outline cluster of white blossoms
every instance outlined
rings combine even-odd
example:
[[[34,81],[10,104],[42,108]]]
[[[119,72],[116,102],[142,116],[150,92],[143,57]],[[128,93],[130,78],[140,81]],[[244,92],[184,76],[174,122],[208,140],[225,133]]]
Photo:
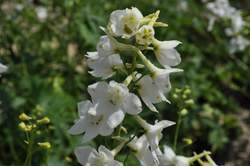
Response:
[[[175,40],[167,41],[160,41],[155,38],[155,34],[154,27],[166,27],[167,23],[157,22],[159,11],[144,17],[137,8],[133,7],[130,9],[116,10],[111,13],[109,23],[107,28],[101,28],[107,35],[101,36],[95,52],[88,52],[86,56],[88,67],[92,70],[88,72],[93,76],[102,80],[88,86],[88,90],[91,100],[82,101],[78,105],[79,119],[76,120],[74,125],[69,129],[69,133],[75,135],[84,134],[83,138],[85,142],[90,141],[99,135],[104,136],[111,136],[122,142],[112,150],[110,150],[103,146],[99,146],[98,150],[88,146],[80,147],[76,148],[75,153],[79,162],[83,165],[88,166],[121,166],[124,164],[114,159],[115,157],[124,146],[129,147],[142,166],[165,166],[169,165],[184,166],[188,166],[194,159],[181,156],[176,156],[174,152],[166,145],[163,153],[158,145],[162,137],[162,131],[166,128],[175,124],[174,122],[166,120],[156,121],[155,124],[148,124],[139,114],[143,111],[143,106],[155,113],[159,113],[154,104],[168,101],[165,95],[171,88],[169,77],[170,73],[180,72],[182,69],[172,68],[181,62],[180,54],[175,49],[181,42]],[[126,132],[126,128],[122,125],[126,114],[133,117],[145,132],[138,138],[135,134],[127,135],[116,135],[115,129],[122,129]],[[153,64],[144,54],[150,51],[153,52],[161,67],[160,68]],[[116,81],[119,79],[123,78],[122,81]]]
[[[250,45],[250,41],[245,38],[242,34],[242,32],[244,29],[246,25],[246,23],[243,19],[241,15],[241,11],[231,6],[228,0],[215,0],[214,2],[210,2],[206,3],[206,5],[207,9],[212,13],[210,14],[209,15],[209,22],[208,29],[210,32],[213,28],[215,21],[221,19],[229,20],[230,22],[230,26],[225,29],[225,32],[227,36],[231,38],[230,41],[229,53],[234,53],[240,51],[244,51],[246,47]]]

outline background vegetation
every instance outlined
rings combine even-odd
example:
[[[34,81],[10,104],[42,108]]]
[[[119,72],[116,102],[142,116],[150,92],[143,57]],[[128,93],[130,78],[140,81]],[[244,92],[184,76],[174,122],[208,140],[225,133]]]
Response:
[[[194,100],[194,104],[187,105],[188,113],[182,123],[180,141],[178,148],[179,152],[188,155],[193,151],[199,152],[205,149],[212,149],[214,160],[223,165],[227,161],[244,160],[238,157],[236,142],[240,145],[240,136],[245,134],[242,125],[247,126],[247,118],[250,105],[250,74],[249,70],[250,60],[250,47],[243,52],[232,55],[228,52],[229,39],[224,32],[226,22],[217,22],[212,32],[207,31],[208,21],[204,4],[198,0],[191,1],[177,0],[145,0],[141,1],[123,0],[114,0],[110,1],[102,0],[26,0],[20,1],[0,0],[0,59],[3,64],[7,64],[9,68],[8,72],[1,77],[0,92],[0,166],[13,166],[22,165],[26,154],[25,135],[18,128],[18,115],[23,112],[33,116],[38,112],[51,119],[51,124],[36,137],[37,141],[50,141],[53,147],[48,152],[38,151],[34,156],[32,164],[57,166],[70,165],[78,165],[72,152],[75,146],[80,144],[81,136],[71,136],[66,132],[77,116],[76,103],[89,97],[86,91],[87,85],[95,80],[88,74],[84,54],[88,51],[94,51],[99,38],[103,34],[98,27],[107,24],[110,12],[114,10],[134,6],[138,8],[145,14],[160,10],[160,20],[169,24],[169,28],[157,29],[158,38],[164,40],[176,39],[183,43],[178,49],[182,56],[182,64],[178,67],[185,69],[183,73],[171,76],[173,91],[168,95],[173,104],[158,104],[160,110],[163,118],[176,121],[177,111],[180,107],[180,100],[185,97],[178,90],[189,86],[191,90],[190,98]],[[231,1],[232,5],[242,10],[245,18],[250,14],[250,1],[243,0],[241,1]],[[166,137],[162,141],[172,144],[174,128],[165,130]],[[39,19],[37,13],[42,6],[47,10],[47,18]],[[192,145],[186,146],[181,138],[190,138],[194,141]],[[131,155],[127,165],[132,165],[134,159]],[[244,155],[250,156],[249,151],[243,148]],[[127,122],[132,126],[134,122]]]

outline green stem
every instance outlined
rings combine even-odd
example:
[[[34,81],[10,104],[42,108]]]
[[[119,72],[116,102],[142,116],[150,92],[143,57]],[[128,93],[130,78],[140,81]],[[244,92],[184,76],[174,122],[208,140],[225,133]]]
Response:
[[[178,113],[178,118],[176,126],[176,129],[174,137],[174,143],[173,148],[175,152],[176,150],[177,142],[180,128],[181,122],[181,115],[182,114]]]
[[[27,153],[25,161],[24,166],[31,166],[31,156],[32,156],[31,151],[31,147],[30,143],[31,145],[30,141],[27,149]]]
[[[116,156],[122,149],[127,142],[126,140],[122,142],[116,147],[116,148],[111,151],[111,153],[114,155],[112,156]]]
[[[32,140],[32,133],[31,133],[30,137],[28,133],[26,133],[28,143],[27,152],[26,158],[25,161],[24,166],[31,166],[32,156],[33,141]]]
[[[193,155],[192,159],[191,157],[189,161],[190,164],[201,158],[210,154],[211,154],[211,152],[205,151],[197,155],[196,152],[194,157]]]
[[[157,67],[148,60],[141,51],[141,50],[136,47],[132,45],[121,43],[116,40],[108,31],[104,29],[104,32],[108,35],[109,39],[113,42],[117,49],[117,50],[122,51],[131,50],[135,52],[140,58],[144,64],[153,75],[156,71]]]
[[[136,115],[135,117],[134,115],[134,119],[140,124],[142,128],[146,131],[148,130],[150,126],[149,125],[145,120],[140,117],[141,116]]]
[[[135,51],[140,58],[144,64],[152,74],[154,74],[156,70],[156,69],[155,65],[150,62],[139,49],[133,46],[131,46],[132,48],[131,49]]]
[[[206,155],[206,158],[209,163],[213,166],[216,166],[217,165],[209,155]]]

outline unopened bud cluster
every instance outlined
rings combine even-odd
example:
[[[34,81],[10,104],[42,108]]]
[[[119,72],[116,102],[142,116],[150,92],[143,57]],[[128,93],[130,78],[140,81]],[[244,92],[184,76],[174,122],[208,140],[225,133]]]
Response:
[[[26,140],[24,141],[27,145],[28,144],[31,142],[37,141],[34,139],[36,138],[35,135],[41,135],[42,132],[44,135],[48,127],[49,129],[50,124],[50,120],[48,117],[44,116],[42,116],[42,109],[41,111],[38,107],[33,110],[35,114],[31,116],[30,116],[25,113],[21,113],[18,117],[20,121],[20,122],[18,125],[19,129],[22,131],[26,132],[26,135],[28,135],[28,139],[30,139],[32,137],[33,140]],[[49,149],[51,148],[51,144],[49,142],[45,141],[46,142],[37,142],[37,146],[42,148],[45,149]]]

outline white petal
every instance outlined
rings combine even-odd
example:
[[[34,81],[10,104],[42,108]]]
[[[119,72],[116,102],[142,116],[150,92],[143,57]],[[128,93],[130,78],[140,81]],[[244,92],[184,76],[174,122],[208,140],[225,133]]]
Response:
[[[113,54],[109,56],[108,57],[110,65],[112,68],[121,66],[122,65],[123,65],[122,59],[121,59],[119,54]]]
[[[159,144],[160,139],[161,141],[162,135],[162,130],[167,127],[171,126],[175,124],[176,123],[171,121],[165,120],[163,120],[159,122],[154,125],[150,125],[150,129],[147,131],[146,135],[148,139],[148,140],[150,143],[151,150],[153,150],[153,151],[157,149]]]
[[[109,84],[111,88],[115,88],[120,90],[120,91],[123,95],[127,95],[129,92],[129,91],[126,85],[121,83],[118,83],[114,81],[110,81]]]
[[[142,97],[142,99],[147,107],[152,111],[154,112],[158,112],[158,110],[156,108],[148,98],[144,97]]]
[[[179,45],[180,43],[181,45],[181,42],[176,40],[172,40],[170,41],[161,41],[160,44],[160,48],[163,49],[172,49]]]
[[[98,52],[87,52],[87,54],[85,56],[90,59],[95,60],[99,58]]]
[[[92,108],[92,103],[88,100],[80,102],[78,104],[78,112],[80,117],[85,115],[88,111],[91,106]]]
[[[145,135],[142,135],[139,139],[135,138],[129,143],[128,142],[128,146],[132,149],[136,151],[135,154],[137,158],[142,166],[156,166],[156,159],[154,157],[153,153],[149,150],[148,145],[147,139]]]
[[[99,55],[102,56],[107,56],[113,54],[114,54],[114,47],[107,35],[103,35],[105,36],[101,36],[100,39],[99,43],[97,45],[97,50]]]
[[[103,82],[98,82],[88,86],[88,92],[90,95],[92,99],[93,103],[97,103],[103,101],[103,99],[107,98],[107,90],[109,86],[107,83],[102,81]]]
[[[174,41],[165,41],[161,42],[159,41],[155,43],[157,43],[156,46],[155,54],[157,59],[160,64],[166,68],[168,68],[170,66],[174,66],[178,65],[181,61],[181,59],[180,55],[174,48],[182,42],[172,40]]]
[[[93,70],[88,72],[90,73],[90,74],[95,77],[101,77],[106,78],[111,77],[114,71],[113,72],[112,65],[111,67],[107,58],[102,57],[94,60],[92,59],[88,59],[87,62],[88,66]]]
[[[154,76],[154,81],[156,85],[162,92],[162,93],[166,93],[170,91],[171,87],[170,79],[169,77],[169,73],[166,72],[170,70],[171,69],[166,69],[164,74],[164,72],[163,71],[160,75],[159,73],[155,78]]]
[[[87,128],[83,137],[83,141],[86,142],[87,142],[91,140],[97,136],[98,134],[97,129],[95,128]]]
[[[86,123],[85,118],[80,118],[82,119],[77,120],[75,124],[68,130],[69,133],[73,135],[77,135],[83,133],[85,131],[86,127]]]
[[[145,135],[142,135],[140,138],[134,137],[128,144],[129,147],[135,151],[139,151],[144,148],[147,148],[148,146],[148,144],[147,139]]]
[[[189,166],[189,159],[183,156],[177,156],[175,159],[175,166]]]
[[[124,34],[123,27],[124,26],[122,20],[123,16],[126,14],[125,10],[116,10],[112,12],[110,16],[110,28],[112,32],[115,36],[122,36]]]
[[[135,15],[137,19],[142,19],[143,17],[142,13],[140,12],[138,8],[134,7],[131,8],[131,9],[134,14]]]
[[[113,128],[117,127],[123,120],[125,115],[123,111],[119,110],[120,111],[117,111],[111,114],[107,122],[110,127]]]
[[[91,153],[95,150],[93,148],[89,147],[79,147],[77,148],[76,148],[74,152],[79,163],[82,163],[80,164],[85,165],[87,163],[90,153]]]
[[[156,159],[154,157],[152,152],[147,148],[146,150],[140,153],[136,154],[135,154],[141,165],[142,166],[157,166]]]
[[[110,162],[110,166],[123,166],[123,164],[122,163],[115,160],[113,160],[111,164]]]
[[[181,60],[180,54],[174,49],[167,49],[165,50],[161,50],[158,54],[157,52],[156,57],[159,63],[166,68],[170,66],[175,66],[179,64],[180,64]]]
[[[169,127],[176,124],[175,122],[166,120],[163,120],[159,122],[154,125],[155,128],[157,129],[161,129]]]
[[[102,78],[106,79],[110,77],[115,74],[115,70],[116,68],[120,68],[123,64],[123,63],[119,55],[120,54],[113,54],[105,57],[101,57],[96,59],[88,59],[87,62],[88,66],[93,70],[89,72],[89,73],[95,77],[102,77]]]
[[[107,157],[110,159],[113,159],[114,157],[110,150],[105,147],[106,146],[101,145],[100,147],[99,145],[98,152],[100,153],[104,153],[106,156]]]
[[[132,115],[134,115],[139,114],[142,110],[142,105],[140,100],[135,94],[131,93],[126,98],[123,105],[124,111]]]
[[[157,111],[153,104],[158,103],[162,101],[166,101],[166,98],[165,98],[163,93],[159,87],[157,85],[152,79],[150,76],[146,75],[140,80],[138,84],[139,84],[139,90],[138,90],[141,97],[143,101],[151,111],[157,112]]]
[[[102,124],[99,129],[99,131],[100,135],[104,136],[108,136],[112,134],[114,130],[114,129],[110,127],[110,126],[106,124]]]
[[[156,150],[158,148],[159,142],[162,137],[162,134],[160,133],[147,133],[147,137],[152,151]]]
[[[174,160],[176,155],[175,154],[173,150],[168,146],[164,146],[164,157],[165,161],[169,162],[173,162],[173,160]]]

